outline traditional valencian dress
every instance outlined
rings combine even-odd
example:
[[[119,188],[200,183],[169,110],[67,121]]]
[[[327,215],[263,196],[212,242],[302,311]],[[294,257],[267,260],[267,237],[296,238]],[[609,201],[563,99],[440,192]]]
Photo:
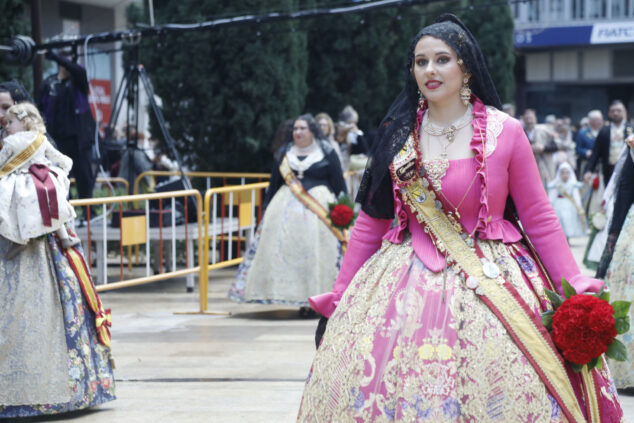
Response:
[[[57,230],[66,222],[75,217],[74,209],[67,200],[69,189],[69,181],[67,176],[72,166],[72,160],[55,149],[42,133],[35,131],[22,131],[4,138],[0,156],[0,191],[3,199],[0,203],[0,235],[18,244],[26,244],[29,240]]]
[[[35,233],[25,228],[10,227],[9,223],[18,226],[24,221],[21,216],[16,220],[2,220],[3,230],[0,234],[0,334],[0,419],[62,413],[94,406],[115,399],[110,350],[110,312],[104,309],[95,290],[80,246],[62,249],[60,239],[52,233],[32,239],[10,259],[5,258],[15,245],[7,239],[6,233],[16,235],[12,241],[27,240]],[[3,199],[3,219],[13,210],[7,204],[17,205],[17,209],[35,216],[33,225],[41,229],[42,218],[37,203],[31,205],[31,210],[24,211],[22,203],[13,201],[18,193],[25,198],[29,197],[27,189],[36,189],[26,181],[32,176],[18,170],[0,179],[0,195]],[[28,154],[39,154],[44,146],[33,148],[0,166],[0,172],[7,172],[7,166],[14,164],[20,170],[33,159]],[[64,170],[51,165],[49,171],[58,173],[54,185],[67,183]],[[59,163],[65,162],[53,153],[49,156]]]
[[[355,224],[342,268],[332,292],[310,298],[311,307],[330,319],[306,383],[298,420],[302,422],[372,422],[377,421],[480,422],[618,422],[623,420],[617,394],[606,364],[601,370],[576,374],[565,364],[540,321],[540,312],[552,308],[543,290],[559,288],[563,276],[581,293],[591,286],[596,290],[599,281],[581,276],[544,190],[530,145],[518,121],[473,97],[473,138],[470,145],[476,157],[451,161],[445,176],[438,179],[434,162],[422,159],[417,137],[411,135],[389,165],[397,225],[390,229],[391,219],[372,218],[362,210]],[[536,250],[532,250],[515,222],[504,217],[508,194],[514,202],[523,227]],[[424,107],[417,112],[417,128],[423,119]],[[456,214],[452,204],[460,204]]]
[[[634,150],[626,147],[626,152],[615,168],[612,178],[614,179],[616,195],[614,210],[604,253],[599,267],[598,272],[606,272],[605,279],[610,290],[611,298],[631,301],[634,297]],[[617,388],[634,388],[634,335],[631,331],[623,335],[622,340],[627,347],[628,361],[623,362],[609,361],[610,366]],[[630,309],[630,321],[634,321],[634,311]]]
[[[555,179],[547,185],[549,198],[555,212],[561,224],[563,231],[567,238],[576,237],[583,237],[585,234],[584,224],[585,218],[581,202],[581,196],[579,190],[584,185],[578,182],[571,166],[566,162],[562,163],[557,171]],[[565,168],[568,170],[570,175],[568,180],[564,182],[561,178],[561,170]]]
[[[228,295],[233,301],[308,306],[308,297],[331,289],[337,276],[341,255],[340,242],[323,221],[323,214],[329,204],[342,192],[347,192],[337,154],[327,141],[316,140],[308,148],[301,150],[290,143],[282,147],[275,155],[276,161],[269,186],[264,201],[265,212],[261,223],[239,269]]]

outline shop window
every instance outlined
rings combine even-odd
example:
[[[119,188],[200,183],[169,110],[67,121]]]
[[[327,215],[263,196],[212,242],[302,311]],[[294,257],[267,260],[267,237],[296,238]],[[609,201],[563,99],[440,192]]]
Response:
[[[614,51],[613,58],[613,77],[634,77],[634,49],[620,49]]]

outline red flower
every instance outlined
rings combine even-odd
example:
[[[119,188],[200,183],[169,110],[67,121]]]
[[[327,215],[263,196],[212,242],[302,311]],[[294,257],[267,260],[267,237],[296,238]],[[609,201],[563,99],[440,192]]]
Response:
[[[596,191],[597,190],[599,189],[599,185],[600,181],[599,176],[597,176],[593,178],[592,183],[592,189]]]
[[[352,220],[354,216],[354,212],[348,205],[339,204],[334,206],[331,212],[330,216],[332,221],[335,226],[344,227],[348,226]]]
[[[588,295],[574,295],[565,301],[553,314],[552,333],[554,343],[561,351],[566,360],[575,364],[583,365],[607,352],[609,346],[613,341],[617,334],[614,317],[614,310],[609,303],[594,296]]]

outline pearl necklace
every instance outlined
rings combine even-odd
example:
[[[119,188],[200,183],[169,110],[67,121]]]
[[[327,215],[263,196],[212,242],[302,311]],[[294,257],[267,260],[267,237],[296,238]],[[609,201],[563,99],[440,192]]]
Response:
[[[432,122],[429,118],[429,113],[428,111],[424,114],[422,124],[423,129],[428,135],[440,136],[444,135],[449,143],[450,145],[455,139],[455,135],[457,131],[467,126],[472,121],[473,115],[473,108],[472,104],[469,104],[463,116],[462,116],[447,127],[442,127]]]

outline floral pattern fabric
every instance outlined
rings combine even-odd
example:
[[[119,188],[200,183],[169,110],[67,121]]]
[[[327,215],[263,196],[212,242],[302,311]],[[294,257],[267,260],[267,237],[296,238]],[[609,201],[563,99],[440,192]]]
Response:
[[[49,252],[49,259],[38,266],[50,266],[56,280],[63,314],[67,367],[66,384],[70,393],[70,400],[61,402],[15,405],[5,405],[0,403],[0,418],[33,416],[60,413],[87,408],[115,399],[115,386],[111,363],[111,350],[99,343],[96,332],[94,316],[86,304],[80,287],[75,275],[60,248],[56,237],[51,234],[46,237],[30,241],[44,243]],[[23,273],[33,269],[21,269]],[[48,357],[41,357],[41,361],[46,361]],[[28,254],[28,249],[20,254]],[[0,243],[8,244],[4,239]]]
[[[370,258],[355,276],[330,319],[307,381],[298,418],[299,422],[389,422],[393,421],[440,422],[567,422],[562,410],[546,389],[539,376],[499,320],[451,268],[435,273],[425,267],[412,249],[411,238],[408,234],[402,244],[383,243],[382,248]],[[499,241],[478,241],[485,255],[499,266],[505,278],[511,282],[532,310],[538,314],[545,303],[543,278],[530,254],[519,244],[507,245]],[[616,402],[616,391],[613,386],[605,387],[605,396]]]
[[[282,186],[275,195],[267,208],[262,221],[238,271],[228,295],[230,299],[239,302],[308,306],[307,297],[331,290],[338,273],[341,259],[340,244],[333,234],[315,214],[304,206],[293,194],[287,186]],[[325,207],[336,199],[326,186],[317,186],[310,189],[309,193]]]
[[[612,259],[606,275],[606,283],[611,291],[610,295],[611,301],[618,300],[631,301],[634,297],[634,207],[631,207],[629,211],[615,246]],[[615,383],[618,388],[630,388],[634,387],[634,332],[631,330],[619,338],[626,344],[628,355],[628,360],[624,362],[609,361]],[[631,307],[630,312],[630,320],[634,323],[634,311]]]

